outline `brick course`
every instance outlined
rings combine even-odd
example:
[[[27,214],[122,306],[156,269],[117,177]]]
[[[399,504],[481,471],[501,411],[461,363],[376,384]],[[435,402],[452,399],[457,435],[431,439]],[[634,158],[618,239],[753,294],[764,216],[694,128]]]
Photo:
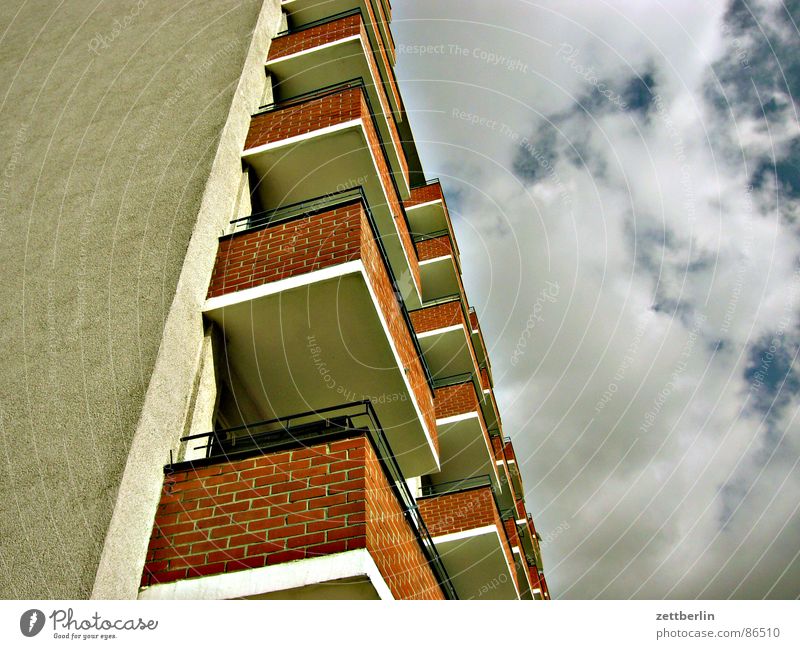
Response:
[[[456,325],[465,325],[463,314],[459,301],[453,301],[416,310],[410,313],[410,317],[414,328],[417,333],[422,333]]]
[[[451,239],[447,234],[437,237],[420,241],[416,245],[419,261],[423,261],[452,255],[452,250]]]
[[[434,182],[421,186],[412,188],[410,196],[405,202],[406,207],[409,207],[420,204],[439,200],[444,201],[444,198],[441,186],[439,182]]]
[[[441,419],[466,413],[479,411],[479,406],[472,382],[465,383],[437,388],[435,392],[435,398],[436,418]]]
[[[443,597],[366,436],[353,438],[176,472],[166,476],[142,579],[143,586],[252,568],[364,548],[369,550],[394,596],[402,599]]]
[[[361,255],[361,233],[363,209],[360,203],[352,203],[312,216],[238,234],[220,241],[208,294],[210,298],[359,259]]]

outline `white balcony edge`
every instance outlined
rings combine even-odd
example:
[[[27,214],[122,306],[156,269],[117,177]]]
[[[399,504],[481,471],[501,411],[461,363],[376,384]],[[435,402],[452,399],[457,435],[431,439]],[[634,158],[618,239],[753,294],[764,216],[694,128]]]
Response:
[[[182,580],[164,584],[159,584],[142,589],[137,598],[141,600],[168,600],[233,599],[291,590],[337,580],[363,576],[367,577],[382,600],[395,600],[368,550],[358,549],[330,555],[305,559],[269,566]]]
[[[450,255],[444,255],[439,257],[433,258],[426,260],[420,260],[419,263],[420,266],[425,265],[432,263],[436,263],[448,259],[453,259],[453,257],[450,253]]]
[[[430,206],[436,203],[443,203],[443,199],[437,199],[416,204],[412,206],[405,206],[406,212],[416,209],[424,207]]]
[[[268,59],[265,65],[268,69],[272,65],[280,63],[331,47],[356,40],[361,40],[360,35],[351,35],[340,39],[312,47],[304,49],[273,59]]]
[[[453,542],[462,540],[481,535],[495,533],[501,541],[496,524],[490,524],[484,526],[460,531],[433,537],[434,544]]]
[[[457,325],[453,325],[416,334],[418,339],[428,337],[434,335],[439,335],[460,329],[464,329],[462,323]]]
[[[202,309],[204,313],[240,303],[257,299],[289,290],[363,271],[364,267],[359,259],[305,273],[234,292],[207,299]]]
[[[241,153],[243,158],[254,156],[264,152],[286,147],[303,141],[343,130],[360,127],[363,129],[362,119],[358,118],[318,129],[286,138],[267,143],[246,149]]]

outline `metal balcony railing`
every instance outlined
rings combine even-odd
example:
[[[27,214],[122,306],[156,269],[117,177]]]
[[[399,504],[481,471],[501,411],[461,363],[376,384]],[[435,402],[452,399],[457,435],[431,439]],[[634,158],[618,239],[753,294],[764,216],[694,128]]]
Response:
[[[411,492],[387,440],[371,401],[363,400],[226,429],[182,437],[181,441],[187,443],[202,441],[194,450],[206,449],[206,458],[165,466],[165,473],[172,473],[182,464],[196,466],[217,463],[309,444],[317,444],[323,441],[350,437],[354,434],[366,434],[393,491],[437,581],[448,599],[458,599],[457,595]]]
[[[388,276],[407,330],[422,367],[430,390],[433,396],[433,379],[421,349],[402,295],[382,240],[362,187],[358,186],[352,188],[250,215],[230,222],[233,227],[233,235],[257,228],[268,227],[290,221],[309,217],[345,204],[359,201],[364,209],[371,232],[379,250],[381,259]]]
[[[450,231],[447,229],[444,229],[424,234],[417,234],[413,236],[413,241],[416,243],[445,236],[451,239],[451,246],[452,244],[452,239],[450,236]]]

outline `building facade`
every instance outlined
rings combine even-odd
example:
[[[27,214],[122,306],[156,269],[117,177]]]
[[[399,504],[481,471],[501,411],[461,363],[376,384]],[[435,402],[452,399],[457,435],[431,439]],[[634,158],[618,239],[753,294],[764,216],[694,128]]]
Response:
[[[520,470],[494,398],[491,364],[476,313],[469,305],[461,278],[461,261],[441,184],[424,176],[394,73],[395,53],[389,0],[273,0],[262,3],[199,3],[202,19],[220,31],[220,61],[211,60],[202,22],[195,23],[196,56],[207,53],[189,83],[161,89],[165,111],[145,118],[128,160],[162,146],[175,113],[184,138],[204,129],[196,147],[156,168],[187,167],[182,197],[150,207],[148,214],[166,216],[171,208],[180,227],[159,287],[163,306],[148,317],[147,288],[138,287],[139,315],[152,342],[128,393],[119,382],[111,399],[128,419],[91,440],[90,456],[98,465],[107,445],[115,462],[82,487],[102,502],[83,534],[66,534],[63,544],[91,540],[80,556],[82,571],[61,579],[52,571],[59,595],[110,598],[222,598],[549,599],[537,534],[526,508]],[[130,38],[138,25],[156,35],[145,4],[129,23]],[[115,305],[115,291],[126,291],[122,267],[105,301]],[[165,229],[133,214],[137,237],[148,227]],[[42,512],[47,494],[28,494],[29,504]],[[143,199],[153,192],[152,179],[133,188]],[[211,97],[205,105],[184,101],[199,91]],[[48,596],[19,585],[12,596]],[[160,34],[166,48],[179,24]],[[166,56],[164,68],[175,67],[175,56]],[[10,529],[13,512],[4,513],[4,526]],[[51,485],[66,500],[72,493]],[[74,468],[59,475],[76,479]]]

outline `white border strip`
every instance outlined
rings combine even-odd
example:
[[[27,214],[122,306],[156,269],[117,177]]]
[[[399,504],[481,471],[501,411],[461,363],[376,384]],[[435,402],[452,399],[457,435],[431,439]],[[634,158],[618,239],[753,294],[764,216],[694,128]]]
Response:
[[[270,593],[276,593],[337,580],[363,576],[367,577],[382,600],[395,600],[390,590],[368,550],[360,549],[330,555],[299,560],[270,566],[183,580],[149,587],[140,591],[138,600],[214,600],[244,598]]]

